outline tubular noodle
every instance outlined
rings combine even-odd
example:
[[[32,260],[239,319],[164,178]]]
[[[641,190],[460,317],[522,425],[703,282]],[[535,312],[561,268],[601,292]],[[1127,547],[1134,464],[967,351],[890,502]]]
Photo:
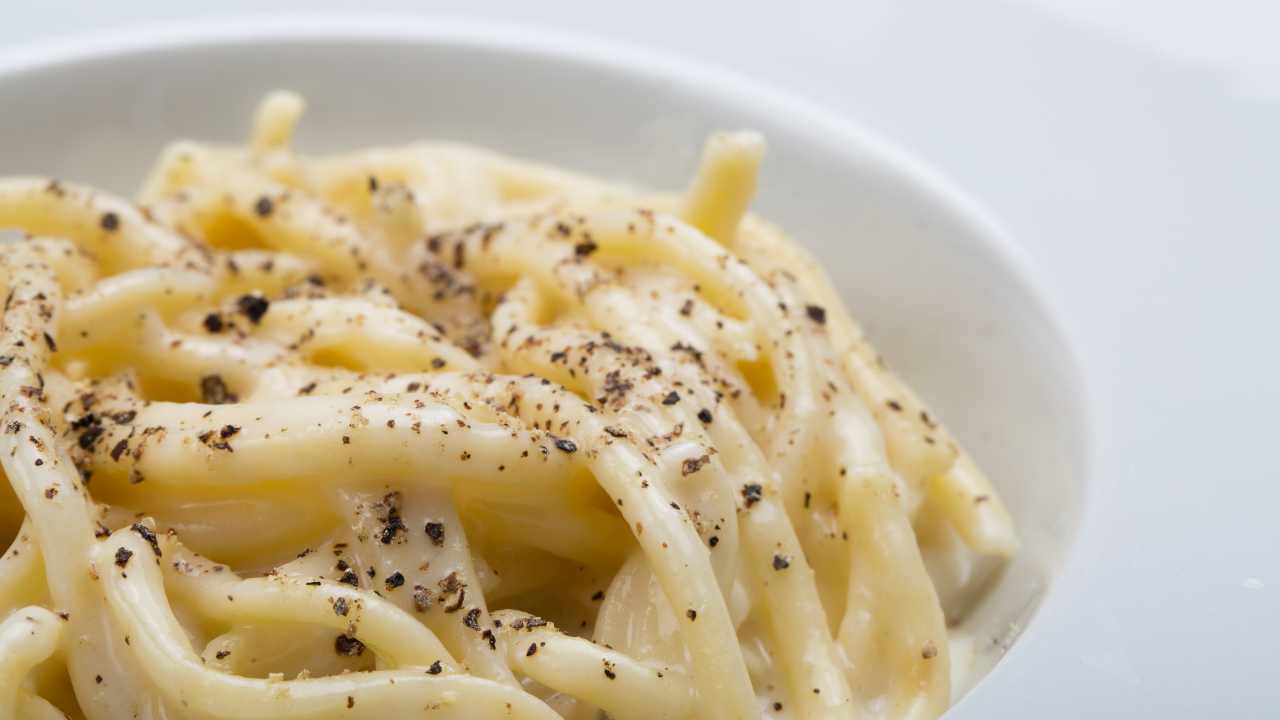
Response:
[[[794,379],[810,377],[814,371],[808,366],[809,355],[801,350],[799,338],[788,332],[788,312],[799,312],[799,308],[788,310],[752,270],[709,239],[676,218],[645,211],[600,213],[591,217],[588,226],[591,238],[603,252],[622,257],[644,258],[656,251],[691,278],[708,298],[734,317],[752,317],[763,334],[757,341],[767,346],[775,363],[773,374],[779,385],[793,385]],[[783,477],[793,477],[797,453],[788,452],[790,447],[804,446],[813,430],[803,420],[813,414],[815,402],[809,392],[797,392],[795,397],[788,395],[777,412],[773,426],[767,429],[769,455]],[[517,241],[504,232],[492,237],[486,259],[506,256],[508,247],[515,256],[536,255],[542,258],[534,265],[543,275],[572,272],[572,267],[557,261],[551,253],[538,254],[536,245],[524,241],[522,250],[513,248]],[[455,242],[467,243],[475,255],[484,250],[484,237],[470,232]],[[789,510],[798,504],[803,488],[794,483],[783,487]],[[574,279],[583,296],[600,286],[579,276]],[[548,286],[561,297],[571,294],[566,288],[552,280],[543,280],[543,288]],[[501,265],[495,265],[492,272],[500,272]]]
[[[302,256],[267,250],[250,250],[229,251],[212,269],[217,298],[234,297],[255,291],[270,296],[279,294],[291,286],[308,279],[321,278],[314,263]]]
[[[644,488],[638,481],[653,471],[651,466],[631,444],[600,439],[609,438],[599,417],[584,410],[581,401],[573,402],[571,396],[557,395],[538,382],[511,379],[505,387],[518,390],[527,398],[518,405],[523,409],[540,400],[547,410],[558,403],[560,416],[575,425],[575,436],[588,444],[589,464],[598,481],[614,500],[633,530],[677,615],[682,617],[681,630],[692,658],[699,691],[699,716],[718,718],[750,717],[753,693],[740,655],[730,646],[736,634],[715,579],[707,551],[685,514],[671,511],[674,500],[662,483],[653,483]],[[510,406],[506,399],[494,398],[499,406]]]
[[[24,690],[19,690],[17,702],[17,713],[14,717],[23,720],[66,720],[66,715],[46,700],[34,694]]]
[[[840,356],[846,376],[869,408],[873,410],[884,436],[893,468],[906,479],[942,499],[953,525],[974,552],[1006,558],[1015,553],[1019,542],[1010,515],[987,477],[910,387],[888,368],[866,339],[863,331],[851,316],[825,274],[803,248],[781,241],[777,231],[758,221],[749,223],[734,248],[755,267],[780,267],[803,281],[807,290],[825,310],[832,344]]]
[[[574,358],[588,354],[583,349],[597,346],[604,338],[593,337],[587,333],[558,328],[538,328],[525,333],[517,332],[504,341],[502,349],[505,362],[512,367],[546,377],[555,377],[566,372],[565,365],[549,361],[545,350],[525,349],[531,340],[538,348],[549,347],[573,350]],[[634,439],[660,437],[673,425],[688,427],[690,437],[695,436],[697,423],[691,411],[676,407],[664,414],[650,409],[633,413],[619,423]],[[737,567],[738,530],[735,523],[726,523],[717,534],[721,552],[712,555],[713,568],[722,593],[726,593],[732,584]],[[527,304],[537,303],[536,298],[529,297],[530,285],[522,283],[509,294],[504,304],[495,314],[498,328],[517,327],[532,316]],[[734,510],[733,491],[724,475],[713,466],[714,482],[719,491],[714,494],[714,503],[702,503],[704,512],[709,517],[726,517]],[[676,457],[682,448],[689,447],[694,459],[701,455],[700,445],[682,443],[669,451],[658,477],[669,487],[674,472],[678,471],[686,457]],[[569,377],[582,395],[594,396],[602,389],[598,373],[588,368],[579,378]],[[661,396],[663,386],[650,379],[640,377],[628,381],[634,383],[633,392],[640,397]]]
[[[685,221],[725,246],[733,246],[739,224],[754,196],[758,169],[764,150],[764,139],[755,132],[715,133],[706,142],[701,162],[685,195],[681,215]]]
[[[89,286],[97,280],[99,269],[91,256],[75,243],[59,238],[30,236],[20,240],[20,244],[13,251],[16,260],[25,260],[29,262],[40,262],[47,266],[54,275],[59,285],[67,292],[77,292]],[[7,276],[4,281],[7,286],[11,282]]]
[[[46,583],[43,577],[43,569],[38,549],[31,540],[31,522],[29,518],[22,523],[17,535],[6,551],[0,555],[0,616],[4,616],[19,606],[27,603],[44,601]]]
[[[456,672],[456,662],[431,631],[409,615],[380,597],[331,581],[282,575],[241,580],[230,573],[209,573],[190,570],[200,562],[171,540],[163,538],[159,545],[167,562],[161,563],[165,579],[174,586],[174,592],[210,618],[249,624],[257,620],[304,622],[354,634],[393,666],[429,666],[435,661],[441,660],[446,671]],[[131,530],[118,530],[107,542],[133,549],[134,543],[123,543]],[[347,614],[335,613],[334,607],[339,598],[347,603]]]
[[[4,472],[27,512],[44,561],[52,601],[70,614],[70,631],[80,639],[68,660],[71,678],[81,701],[95,704],[104,712],[148,718],[153,695],[132,683],[132,663],[119,639],[110,634],[100,596],[85,569],[93,530],[88,498],[69,455],[61,448],[49,426],[47,409],[42,406],[41,373],[54,349],[44,336],[55,340],[61,293],[50,268],[20,244],[0,257],[7,267],[10,286],[3,319],[3,338],[16,340],[5,351],[9,359],[0,374],[0,393],[9,403],[0,419],[6,432],[0,433],[0,459]],[[92,679],[96,674],[111,678],[117,693],[104,694]]]
[[[87,720],[292,720],[405,717],[554,719],[590,717],[743,720],[780,706],[793,718],[934,718],[947,708],[951,686],[946,617],[961,618],[1019,541],[990,481],[905,383],[885,367],[813,259],[749,211],[764,145],[754,132],[715,134],[683,195],[653,195],[462,145],[429,142],[312,159],[289,147],[305,103],[295,93],[274,92],[259,106],[247,146],[172,144],[145,182],[140,207],[78,185],[28,178],[0,179],[0,223],[29,233],[0,245],[0,285],[7,294],[0,329],[0,462],[19,502],[0,525],[26,519],[0,564],[0,710],[0,719],[63,717],[25,678],[66,639],[65,669]]]
[[[507,659],[514,669],[556,690],[567,693],[599,707],[618,720],[639,720],[646,717],[661,720],[675,720],[690,717],[693,704],[693,691],[682,672],[668,668],[655,668],[621,653],[602,647],[584,639],[564,635],[549,624],[529,626],[528,621],[538,619],[526,614],[507,611],[493,615],[502,623],[500,633],[507,638]]]
[[[390,289],[406,307],[421,313],[431,308],[430,294],[414,283],[414,276],[394,260],[382,245],[365,242],[358,228],[344,218],[336,217],[320,202],[299,193],[290,193],[288,188],[262,175],[222,162],[204,149],[192,145],[178,152],[174,161],[186,176],[175,188],[161,186],[152,192],[177,191],[184,193],[185,201],[167,205],[174,224],[200,227],[204,219],[220,214],[228,214],[254,232],[273,250],[310,257],[325,275],[350,280],[358,274],[371,276]],[[267,216],[255,210],[264,197],[274,204]],[[190,192],[184,183],[199,183],[203,192]],[[155,200],[163,200],[166,195],[158,195]]]
[[[95,257],[105,270],[121,270],[146,266],[187,264],[193,267],[203,267],[203,259],[187,241],[148,220],[135,206],[121,200],[78,185],[35,178],[0,178],[0,226],[17,226],[29,233],[70,239]],[[109,215],[114,216],[114,223],[103,219]]]
[[[82,294],[69,298],[63,310],[60,336],[64,337],[63,350],[74,352],[104,336],[112,342],[123,343],[132,334],[127,331],[141,314],[152,311],[170,315],[207,296],[213,286],[207,275],[197,272],[156,268],[144,268],[116,275],[100,282]]]
[[[809,567],[801,566],[799,542],[784,513],[772,506],[773,498],[781,488],[772,481],[772,475],[762,479],[750,469],[765,465],[758,450],[752,458],[736,466],[741,486],[757,479],[765,489],[770,505],[751,517],[770,517],[772,522],[748,521],[744,527],[752,529],[748,550],[754,550],[753,556],[772,558],[775,554],[797,558],[797,567],[780,583],[771,568],[763,565],[753,570],[769,605],[775,640],[779,643],[794,702],[817,718],[826,713],[840,713],[850,700],[851,694],[838,668],[837,651],[824,623],[811,622],[824,615]],[[789,397],[796,426],[807,425],[803,412],[812,405],[811,392],[798,380],[807,376],[808,354],[797,339],[780,332],[777,344],[786,343],[780,351],[790,359],[784,387],[793,388]],[[779,312],[778,301],[768,299],[769,294],[747,271],[734,278],[743,290],[740,296],[757,308]],[[715,446],[728,448],[754,445],[749,438],[720,430],[719,435],[726,441]],[[501,335],[502,324],[515,327],[533,313],[502,318],[497,328]],[[804,442],[804,433],[794,433],[785,437],[789,450],[797,441]],[[509,294],[508,302],[518,302],[529,293],[525,290]],[[593,232],[592,237],[603,243],[613,240],[613,235]],[[518,350],[525,344],[516,339],[503,345]],[[544,376],[553,371],[543,363],[536,370]],[[590,290],[593,296],[611,288],[603,287]],[[737,424],[730,417],[723,420],[729,428]],[[617,328],[625,337],[631,334],[624,328]],[[692,426],[697,424],[691,416],[685,418]],[[789,493],[798,500],[800,489]],[[687,383],[686,388],[698,388],[697,384]],[[636,230],[628,229],[629,236],[637,234]],[[567,293],[568,289],[561,285],[560,292]],[[583,303],[592,306],[592,298]],[[791,450],[787,456],[799,454]]]
[[[0,625],[0,720],[15,720],[24,716],[17,714],[21,699],[19,686],[29,670],[52,655],[60,640],[63,623],[52,612],[36,606],[30,606],[13,611]]]
[[[311,358],[320,353],[337,354],[356,369],[378,372],[410,372],[445,368],[467,370],[477,367],[474,359],[442,337],[438,331],[419,318],[397,309],[378,307],[362,301],[346,299],[284,300],[274,304],[255,333],[273,340],[280,344],[292,343]]]
[[[109,608],[147,675],[172,703],[190,708],[202,717],[250,720],[317,720],[333,718],[380,718],[411,715],[430,709],[436,717],[458,720],[480,716],[508,716],[519,719],[556,720],[555,713],[528,694],[490,681],[464,675],[432,676],[423,669],[380,671],[312,680],[276,681],[251,679],[221,674],[204,668],[165,600],[158,563],[151,561],[152,550],[139,537],[121,537],[118,546],[130,549],[136,559],[123,568],[115,564],[116,542],[97,545],[94,562],[101,572]]]
[[[813,622],[825,615],[817,594],[811,569],[803,564],[803,553],[787,515],[777,503],[779,488],[772,473],[760,473],[756,468],[767,467],[761,454],[730,413],[723,416],[711,429],[730,471],[740,484],[729,492],[738,496],[738,489],[754,482],[762,486],[762,506],[748,512],[740,522],[748,556],[767,559],[777,556],[797,559],[794,571],[779,575],[764,559],[752,567],[752,575],[767,604],[773,632],[789,682],[792,698],[809,716],[821,717],[825,714],[846,712],[852,695],[840,671],[837,650],[824,622]],[[730,541],[719,558],[733,557],[734,539],[730,533]],[[686,392],[699,392],[699,383],[685,382]],[[690,412],[683,418],[691,427],[698,424]],[[522,295],[511,293],[508,301],[517,302]],[[509,344],[518,349],[524,344],[516,340]],[[538,366],[539,375],[550,371],[544,366]],[[553,347],[560,347],[563,343],[549,343]]]
[[[129,424],[112,426],[93,447],[90,463],[97,474],[155,484],[201,485],[223,487],[336,479],[354,472],[390,477],[413,475],[444,485],[473,478],[479,481],[491,480],[489,464],[451,464],[447,474],[435,473],[441,462],[451,462],[466,452],[518,467],[525,476],[508,482],[557,484],[570,464],[561,454],[551,454],[551,442],[544,433],[519,433],[497,424],[468,422],[450,406],[440,403],[362,402],[338,396],[297,398],[284,402],[244,403],[212,406],[193,403],[154,403],[138,409],[125,405],[112,406],[112,413],[135,412],[137,417]],[[125,445],[114,458],[113,453],[122,441]],[[162,429],[147,433],[149,427]]]
[[[849,534],[852,565],[846,610],[838,633],[855,671],[891,674],[888,718],[934,718],[946,709],[949,698],[949,663],[946,626],[937,597],[921,559],[909,521],[898,502],[885,465],[877,471],[853,450],[860,441],[849,439],[852,429],[870,421],[864,413],[861,419],[846,406],[838,411],[833,423],[834,460],[848,471],[840,480],[840,522]],[[884,664],[882,670],[872,670],[872,664]]]

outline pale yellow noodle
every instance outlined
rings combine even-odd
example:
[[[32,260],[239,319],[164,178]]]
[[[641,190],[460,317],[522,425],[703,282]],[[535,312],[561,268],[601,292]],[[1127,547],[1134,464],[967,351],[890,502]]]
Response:
[[[713,135],[683,195],[653,195],[464,145],[428,142],[313,158],[290,147],[305,104],[293,93],[271,93],[259,107],[245,147],[178,141],[163,153],[135,204],[78,184],[33,178],[0,179],[0,225],[22,233],[1,243],[0,459],[11,493],[0,502],[0,718],[102,720],[390,718],[755,718],[934,718],[950,703],[948,628],[1018,544],[1012,522],[991,481],[911,389],[885,367],[815,261],[777,229],[749,213],[765,142],[752,132]]]

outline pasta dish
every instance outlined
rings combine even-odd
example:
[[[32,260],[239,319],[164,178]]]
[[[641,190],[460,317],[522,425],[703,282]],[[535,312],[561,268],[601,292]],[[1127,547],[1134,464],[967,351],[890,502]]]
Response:
[[[678,195],[645,192],[465,146],[438,142],[311,157],[290,148],[303,100],[277,91],[260,105],[247,146],[178,142],[166,149],[134,203],[70,182],[40,178],[0,178],[0,278],[5,296],[0,344],[0,464],[0,687],[0,718],[172,719],[483,718],[545,719],[936,718],[950,703],[952,626],[1018,544],[1008,512],[972,459],[868,343],[816,262],[775,227],[749,213],[764,141],[748,131],[712,135],[688,187]]]

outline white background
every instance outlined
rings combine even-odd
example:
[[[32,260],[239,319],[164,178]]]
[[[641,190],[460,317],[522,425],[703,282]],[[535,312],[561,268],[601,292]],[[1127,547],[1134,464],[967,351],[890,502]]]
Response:
[[[1098,414],[1098,469],[1076,565],[1090,569],[1057,590],[1055,601],[1001,667],[967,702],[974,717],[1028,711],[1044,716],[1280,717],[1280,440],[1280,380],[1280,294],[1274,279],[1280,269],[1280,5],[1274,2],[1147,0],[877,0],[711,4],[657,0],[619,4],[541,0],[488,0],[466,4],[365,1],[360,7],[477,15],[592,31],[703,58],[811,98],[916,151],[1000,216],[1043,271],[1082,353]],[[265,3],[237,0],[191,3],[126,1],[85,4],[61,0],[4,9],[0,47],[56,34],[131,22],[262,9]]]

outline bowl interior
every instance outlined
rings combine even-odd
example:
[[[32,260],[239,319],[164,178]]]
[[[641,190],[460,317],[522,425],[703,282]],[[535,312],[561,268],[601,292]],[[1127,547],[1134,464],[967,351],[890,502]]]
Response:
[[[49,174],[131,195],[162,146],[178,136],[241,142],[252,108],[265,91],[279,87],[297,89],[310,101],[298,143],[307,150],[331,150],[433,137],[463,140],[621,180],[662,188],[682,187],[706,133],[714,129],[748,127],[763,131],[770,142],[756,208],[815,251],[886,358],[922,392],[992,476],[1019,524],[1025,548],[966,622],[976,635],[978,671],[993,665],[1030,620],[1072,544],[1082,509],[1088,433],[1085,395],[1071,350],[1015,249],[972,208],[911,161],[883,144],[732,77],[667,60],[585,43],[554,42],[542,35],[473,32],[395,24],[375,29],[310,28],[209,31],[179,41],[147,39],[0,65],[0,174]]]

